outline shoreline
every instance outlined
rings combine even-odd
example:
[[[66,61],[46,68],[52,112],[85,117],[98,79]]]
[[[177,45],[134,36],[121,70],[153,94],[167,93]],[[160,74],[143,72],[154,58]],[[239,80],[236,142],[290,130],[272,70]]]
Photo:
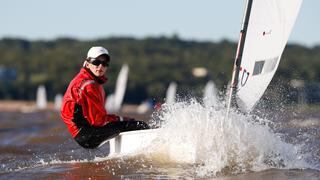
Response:
[[[36,101],[32,101],[16,100],[0,100],[0,112],[22,112],[30,110],[37,110],[36,103]],[[50,102],[48,102],[46,110],[54,110],[54,104]]]
[[[56,109],[53,102],[48,102],[47,104],[47,108],[43,109],[39,109],[36,105],[36,101],[15,100],[0,100],[0,113],[24,113],[43,112],[47,111],[54,112],[60,112],[60,109]],[[138,106],[140,105],[132,104],[124,104],[121,110],[118,114],[122,116],[129,116],[136,117],[140,119],[147,119],[151,116],[152,110],[146,112],[141,114],[137,112]]]

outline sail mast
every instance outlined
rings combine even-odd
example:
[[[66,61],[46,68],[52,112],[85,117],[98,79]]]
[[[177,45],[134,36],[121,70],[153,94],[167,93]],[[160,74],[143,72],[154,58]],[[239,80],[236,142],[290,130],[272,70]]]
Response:
[[[231,107],[235,107],[238,108],[238,106],[236,100],[236,95],[237,91],[238,81],[239,74],[243,51],[245,43],[246,35],[248,27],[250,16],[253,0],[247,0],[247,3],[245,11],[242,29],[240,32],[240,36],[238,44],[237,51],[235,59],[233,71],[231,84],[229,97],[227,109],[227,117],[229,113]]]

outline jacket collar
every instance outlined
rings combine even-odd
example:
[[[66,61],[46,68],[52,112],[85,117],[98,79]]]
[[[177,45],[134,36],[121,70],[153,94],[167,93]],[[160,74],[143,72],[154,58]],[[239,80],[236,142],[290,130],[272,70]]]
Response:
[[[107,77],[104,75],[100,77],[95,76],[90,70],[90,69],[83,67],[81,70],[81,72],[87,75],[92,79],[96,81],[97,83],[102,84],[106,83],[107,81]]]

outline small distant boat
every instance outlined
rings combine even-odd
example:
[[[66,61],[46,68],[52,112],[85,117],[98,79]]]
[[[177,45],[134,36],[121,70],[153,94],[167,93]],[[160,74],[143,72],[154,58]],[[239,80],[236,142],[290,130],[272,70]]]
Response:
[[[62,100],[63,98],[62,94],[57,94],[55,97],[54,102],[54,106],[55,110],[60,110],[62,104]]]
[[[217,105],[218,101],[218,94],[217,94],[218,92],[214,83],[211,79],[210,81],[208,81],[204,89],[203,96],[203,102],[205,107],[213,107]]]
[[[39,109],[42,110],[47,108],[47,101],[46,90],[44,85],[40,85],[37,90],[36,102],[36,106],[38,110]]]
[[[127,85],[128,76],[129,72],[129,68],[127,64],[124,64],[121,69],[120,71],[116,82],[115,93],[110,95],[107,99],[106,105],[105,105],[107,110],[111,113],[118,112],[121,110],[122,105],[125,94],[126,89]]]
[[[173,103],[175,102],[176,94],[177,84],[175,82],[171,82],[166,92],[166,98],[165,100],[167,104]]]

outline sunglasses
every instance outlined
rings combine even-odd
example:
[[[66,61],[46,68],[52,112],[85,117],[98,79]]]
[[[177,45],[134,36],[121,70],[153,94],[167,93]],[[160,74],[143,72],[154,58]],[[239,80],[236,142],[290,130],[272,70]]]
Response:
[[[94,60],[90,61],[90,63],[96,66],[99,66],[100,64],[105,67],[108,67],[109,65],[109,61],[105,61],[104,59],[103,61],[96,59],[92,59]]]

